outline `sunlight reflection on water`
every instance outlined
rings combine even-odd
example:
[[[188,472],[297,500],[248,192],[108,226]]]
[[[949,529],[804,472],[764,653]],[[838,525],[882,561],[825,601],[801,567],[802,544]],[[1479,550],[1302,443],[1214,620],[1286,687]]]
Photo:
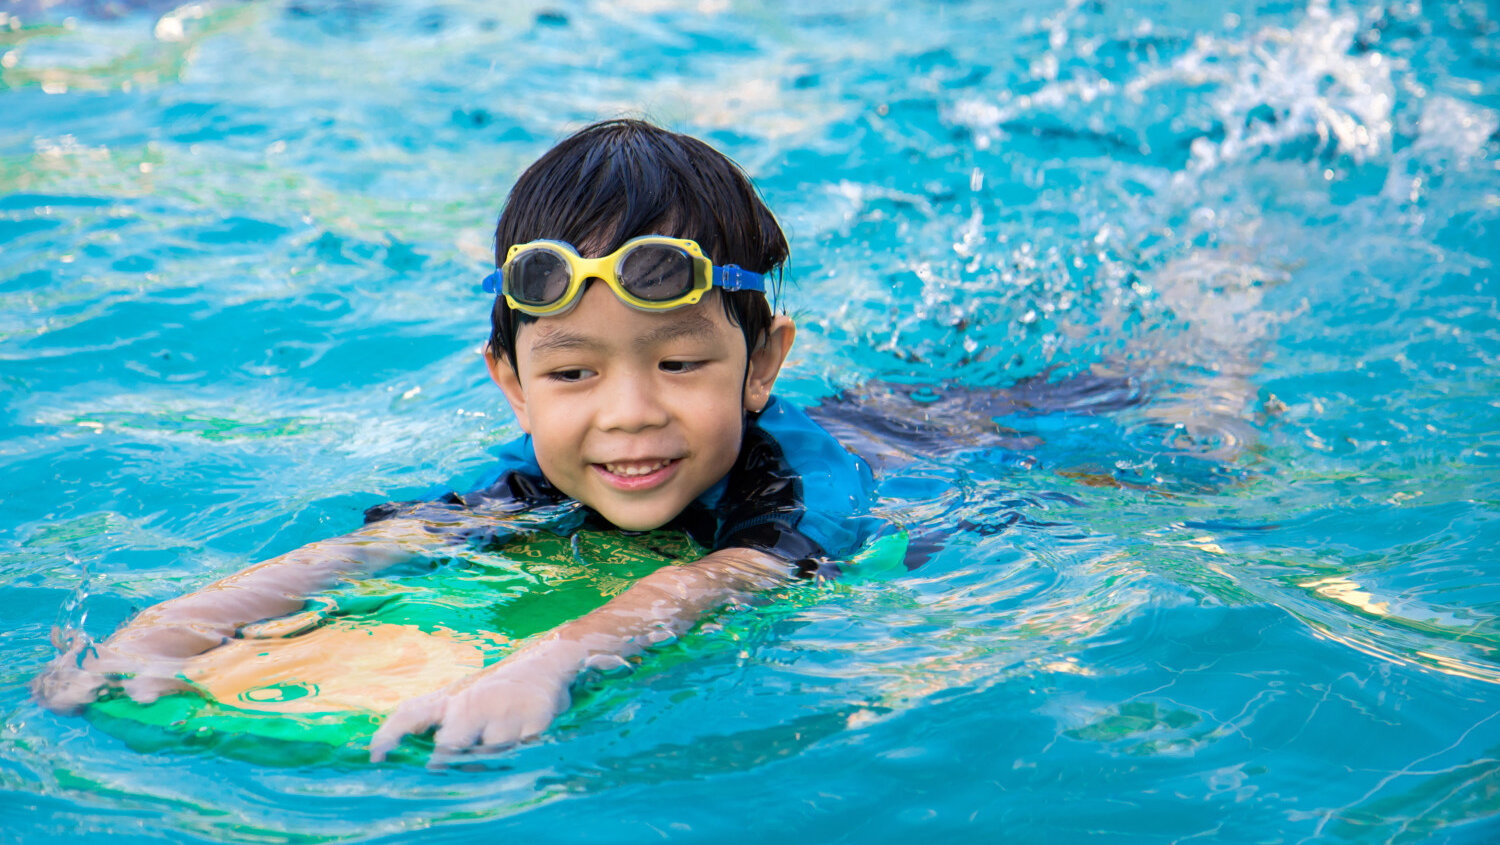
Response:
[[[378,2],[24,3],[0,20],[0,492],[8,528],[0,542],[0,791],[0,827],[28,841],[96,833],[137,841],[196,836],[231,841],[316,841],[509,833],[556,838],[891,840],[935,829],[1169,841],[1208,831],[1227,838],[1477,841],[1495,829],[1496,593],[1489,570],[1496,546],[1495,218],[1500,215],[1498,26],[1482,3],[1166,4],[851,4]],[[547,739],[470,772],[364,767],[344,759],[288,768],[234,763],[205,745],[139,750],[34,706],[24,685],[49,657],[54,623],[105,634],[134,609],[357,523],[362,507],[472,478],[514,429],[478,362],[490,224],[517,171],[573,126],[620,112],[644,113],[718,144],[750,169],[793,240],[785,302],[802,329],[784,393],[807,405],[855,396],[882,412],[857,422],[880,455],[890,513],[941,539],[915,572],[868,572],[718,621],[632,676],[599,683]],[[1075,377],[1076,396],[995,392]],[[875,430],[886,409],[910,425]]]

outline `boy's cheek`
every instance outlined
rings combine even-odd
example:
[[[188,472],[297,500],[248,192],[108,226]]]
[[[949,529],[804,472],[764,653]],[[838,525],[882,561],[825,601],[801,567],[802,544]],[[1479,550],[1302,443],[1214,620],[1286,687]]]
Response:
[[[575,491],[564,489],[564,486],[573,486],[570,482],[570,472],[557,458],[560,450],[552,443],[547,440],[544,427],[543,434],[533,433],[533,444],[538,464],[546,477],[563,492],[576,497]]]

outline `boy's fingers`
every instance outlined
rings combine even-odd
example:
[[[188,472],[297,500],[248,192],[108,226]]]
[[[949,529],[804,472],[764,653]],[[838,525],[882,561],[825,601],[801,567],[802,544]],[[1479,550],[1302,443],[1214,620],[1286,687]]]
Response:
[[[440,700],[425,696],[405,702],[385,721],[372,737],[370,747],[370,758],[372,762],[382,762],[388,753],[408,734],[419,734],[431,728],[439,721],[441,709]]]
[[[97,700],[99,690],[109,684],[104,677],[95,673],[69,666],[54,665],[36,678],[32,686],[33,693],[39,703],[45,708],[61,715],[76,715],[84,706]]]
[[[483,726],[480,721],[467,713],[450,713],[434,735],[434,743],[440,748],[452,751],[459,751],[470,748],[479,741]]]
[[[538,711],[531,714],[520,723],[517,739],[530,739],[536,737],[549,727],[553,718],[553,714]]]
[[[42,706],[61,715],[76,715],[82,708],[98,699],[100,691],[111,684],[109,677],[97,668],[91,641],[84,632],[71,629],[65,632],[53,631],[53,643],[64,647],[64,651],[52,660],[45,669],[32,683],[32,692]]]
[[[481,740],[483,746],[499,750],[514,744],[523,737],[516,729],[514,720],[508,719],[491,721],[485,726]]]
[[[485,723],[481,741],[484,746],[506,747],[537,737],[550,726],[557,713],[567,708],[567,699],[549,702],[525,699],[515,702],[497,717]]]
[[[191,689],[190,685],[175,677],[167,677],[138,675],[122,682],[121,687],[132,700],[139,704],[151,704],[163,695]]]
[[[70,659],[72,665],[77,666],[83,671],[102,676],[132,674],[144,671],[145,663],[140,657],[131,657],[106,644],[83,643],[63,656]]]

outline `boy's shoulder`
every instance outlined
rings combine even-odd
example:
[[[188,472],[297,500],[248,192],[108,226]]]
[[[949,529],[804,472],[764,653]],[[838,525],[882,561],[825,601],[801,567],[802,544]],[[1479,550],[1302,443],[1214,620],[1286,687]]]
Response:
[[[730,475],[721,508],[720,545],[758,545],[744,541],[747,533],[782,531],[783,553],[796,544],[792,534],[812,542],[814,549],[798,558],[847,558],[884,526],[884,522],[870,515],[876,492],[871,468],[795,404],[775,397],[754,421],[746,436],[738,463]]]
[[[858,483],[862,488],[871,486],[871,472],[867,463],[838,440],[798,405],[778,397],[773,397],[762,412],[753,419],[752,428],[757,429],[776,442],[790,461],[799,466],[814,471],[837,471],[837,480],[849,483]]]

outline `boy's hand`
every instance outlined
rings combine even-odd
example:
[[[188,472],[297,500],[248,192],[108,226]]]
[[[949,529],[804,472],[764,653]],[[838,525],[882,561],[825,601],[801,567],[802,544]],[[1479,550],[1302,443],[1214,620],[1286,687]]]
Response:
[[[65,648],[32,683],[32,692],[41,705],[59,714],[72,715],[99,699],[101,693],[111,688],[121,688],[132,700],[147,705],[166,693],[190,689],[190,685],[178,677],[187,658],[131,647],[142,645],[129,639],[118,643],[113,639],[101,644],[94,644],[86,634],[74,630],[58,647]]]
[[[434,759],[475,748],[498,750],[540,734],[570,705],[570,688],[580,671],[584,653],[576,643],[556,639],[545,640],[439,690],[403,702],[371,738],[371,761],[380,762],[406,735],[420,734],[436,726]]]
[[[666,566],[645,577],[604,606],[553,630],[549,635],[504,660],[437,691],[403,703],[376,732],[371,742],[371,760],[379,761],[406,736],[437,728],[435,758],[479,746],[498,749],[538,735],[570,704],[569,688],[585,666],[607,672],[627,665],[626,658],[683,634],[707,613],[726,604],[791,582],[796,568],[779,558],[751,549],[733,548],[716,551],[692,563]]]
[[[56,646],[63,650],[32,683],[33,693],[42,705],[58,713],[72,714],[99,699],[101,691],[119,687],[136,702],[149,703],[164,694],[192,688],[177,676],[191,658],[221,646],[243,626],[302,610],[308,597],[347,577],[366,575],[403,562],[434,542],[432,533],[418,520],[390,519],[339,538],[310,544],[222,579],[192,593],[153,605],[102,643],[95,644],[80,632],[72,632]]]

